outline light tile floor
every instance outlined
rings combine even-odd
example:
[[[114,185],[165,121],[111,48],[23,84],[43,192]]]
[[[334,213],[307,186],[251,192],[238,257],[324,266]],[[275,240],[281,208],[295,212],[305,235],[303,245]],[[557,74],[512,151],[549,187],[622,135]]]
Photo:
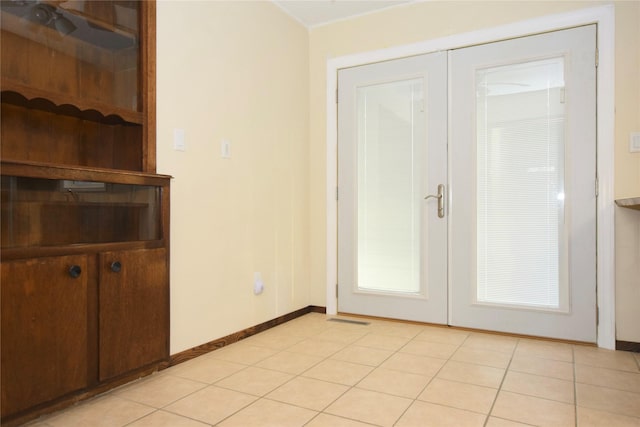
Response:
[[[337,322],[322,314],[312,313],[242,341],[157,373],[32,423],[29,427],[120,426],[142,427],[263,426],[353,427],[362,426],[478,426],[499,427],[533,425],[566,426],[640,426],[640,355],[581,346],[434,327],[375,320],[366,325]]]

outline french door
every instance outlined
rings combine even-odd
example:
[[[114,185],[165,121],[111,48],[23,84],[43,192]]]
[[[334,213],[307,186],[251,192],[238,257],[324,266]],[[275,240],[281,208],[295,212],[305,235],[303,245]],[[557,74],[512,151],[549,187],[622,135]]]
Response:
[[[447,179],[447,112],[447,61],[446,52],[426,55],[348,69],[339,71],[339,142],[338,167],[339,183],[338,298],[340,311],[437,323],[446,323],[447,309],[447,227],[445,184]]]
[[[594,25],[352,68],[339,71],[338,138],[338,311],[591,342],[596,341],[595,94],[595,29]]]

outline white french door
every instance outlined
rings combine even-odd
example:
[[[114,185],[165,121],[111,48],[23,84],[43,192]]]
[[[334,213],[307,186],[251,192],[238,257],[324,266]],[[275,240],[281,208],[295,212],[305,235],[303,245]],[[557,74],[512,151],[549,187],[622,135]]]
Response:
[[[447,222],[445,204],[447,119],[446,52],[426,55],[347,69],[339,71],[338,180],[339,184],[338,297],[340,311],[437,323],[446,323],[447,309]]]
[[[596,320],[595,73],[595,25],[340,70],[338,77],[339,98],[338,111],[338,311],[524,334],[596,342]]]
[[[450,156],[450,178],[452,197],[450,244],[451,323],[460,326],[592,342],[596,342],[596,67],[595,63],[596,27],[593,25],[451,51],[450,58],[451,115]]]

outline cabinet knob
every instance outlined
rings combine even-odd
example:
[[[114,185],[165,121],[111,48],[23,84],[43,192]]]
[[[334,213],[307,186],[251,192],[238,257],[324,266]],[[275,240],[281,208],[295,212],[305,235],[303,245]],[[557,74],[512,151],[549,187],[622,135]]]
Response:
[[[72,265],[69,269],[68,274],[73,278],[78,278],[81,274],[82,270],[80,266],[76,265]]]
[[[111,263],[110,267],[111,271],[117,273],[121,271],[122,266],[120,261],[115,261]]]

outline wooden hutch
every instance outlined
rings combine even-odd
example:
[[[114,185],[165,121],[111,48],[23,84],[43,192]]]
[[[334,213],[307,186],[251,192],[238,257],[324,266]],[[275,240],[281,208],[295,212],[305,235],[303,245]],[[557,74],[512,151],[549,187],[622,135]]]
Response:
[[[1,1],[1,171],[1,424],[17,424],[154,371],[169,362],[169,177],[155,174],[155,2],[130,0],[99,1],[93,0],[6,0]]]

